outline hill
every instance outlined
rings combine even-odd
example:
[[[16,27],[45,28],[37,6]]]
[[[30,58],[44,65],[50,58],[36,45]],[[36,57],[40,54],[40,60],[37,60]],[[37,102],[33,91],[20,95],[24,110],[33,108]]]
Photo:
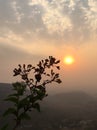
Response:
[[[97,102],[96,98],[93,97],[81,91],[74,91],[76,92],[72,92],[57,94],[52,96],[50,95],[41,102],[41,111],[40,113],[34,110],[30,113],[31,117],[32,117],[31,121],[25,122],[23,124],[21,129],[26,130],[60,130],[90,130],[88,129],[92,130],[97,129]],[[5,84],[1,83],[0,86],[0,115],[2,115],[2,114],[7,107],[11,105],[1,100],[4,99],[10,92],[11,94],[11,84]],[[0,120],[0,124],[3,124],[3,122],[7,122],[8,120],[6,121],[2,119]],[[12,122],[12,120],[13,119],[9,118],[10,120],[8,121]]]

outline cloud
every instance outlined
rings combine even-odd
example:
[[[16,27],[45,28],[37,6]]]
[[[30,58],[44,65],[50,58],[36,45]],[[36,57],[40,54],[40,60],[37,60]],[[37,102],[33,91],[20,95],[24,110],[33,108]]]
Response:
[[[0,64],[0,75],[1,73],[0,78],[1,76],[0,81],[1,82],[11,82],[11,84],[14,80],[15,82],[19,80],[20,81],[19,77],[18,79],[13,77],[13,69],[16,67],[18,67],[18,64],[27,64],[25,65],[30,64],[28,63],[35,65],[33,64],[39,63],[37,62],[41,59],[42,55],[36,54],[30,54],[29,52],[25,51],[22,49],[18,47],[17,47],[14,45],[2,42],[0,42],[0,61],[1,59]]]
[[[86,9],[85,7],[84,10],[86,21],[88,25],[89,29],[91,29],[92,34],[93,33],[97,33],[97,8],[96,4],[97,6],[97,1],[91,0],[89,0],[88,3],[88,8]]]
[[[72,26],[70,19],[66,14],[65,16],[62,14],[61,7],[58,5],[57,4],[55,8],[50,6],[47,7],[49,8],[47,8],[45,13],[43,17],[43,21],[47,28],[48,32],[48,33],[52,34],[55,33],[59,35],[63,35],[65,30],[71,30]]]
[[[15,46],[10,44],[6,46],[6,43],[1,43],[0,41],[0,58],[2,62],[1,65],[4,69],[4,66],[10,65],[9,66],[20,64],[18,63],[23,64],[23,63],[27,64],[32,62],[32,64],[34,59],[34,63],[39,60],[42,59],[40,58],[45,56],[41,54],[42,55],[34,53],[30,53],[20,48],[16,47]]]
[[[96,8],[97,3],[96,0],[45,0],[8,0],[5,2],[4,0],[0,0],[0,27],[0,39],[4,38],[8,40],[9,39],[13,41],[17,42],[17,44],[21,42],[23,45],[23,40],[30,41],[29,44],[33,40],[32,44],[35,43],[36,39],[41,39],[45,41],[48,40],[48,41],[52,41],[55,43],[61,41],[61,43],[75,43],[75,42],[79,43],[88,42],[89,40],[96,39],[97,27],[97,6]]]

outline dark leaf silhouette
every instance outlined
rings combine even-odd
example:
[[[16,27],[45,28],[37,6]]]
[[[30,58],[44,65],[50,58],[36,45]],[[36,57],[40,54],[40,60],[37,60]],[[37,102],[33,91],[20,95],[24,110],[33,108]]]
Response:
[[[60,70],[60,66],[56,66],[57,69]]]
[[[35,77],[37,82],[40,82],[41,78],[41,75],[40,74],[36,74]]]
[[[60,70],[60,66],[56,65],[59,64],[60,60],[55,60],[57,59],[52,56],[49,56],[48,60],[47,58],[43,60],[39,61],[39,63],[35,66],[34,66],[30,64],[27,65],[23,64],[24,65],[19,64],[18,67],[13,70],[14,76],[20,76],[22,80],[21,82],[17,82],[12,84],[13,94],[8,95],[8,96],[5,100],[9,102],[13,103],[13,107],[7,109],[5,113],[4,112],[4,116],[8,116],[12,114],[14,116],[15,120],[15,127],[12,129],[15,130],[20,125],[22,120],[26,119],[26,120],[30,119],[30,117],[28,113],[28,111],[30,111],[33,109],[35,109],[40,112],[40,101],[44,99],[48,95],[46,91],[46,85],[53,82],[60,83],[62,82],[59,77],[59,73],[56,73],[53,68],[57,69],[57,71]],[[29,74],[33,71],[33,74],[31,78]],[[6,125],[4,128],[6,129]],[[28,92],[29,89],[29,94]]]
[[[6,116],[12,114],[16,115],[16,113],[17,113],[15,108],[8,108],[3,115],[4,116]]]
[[[55,81],[60,84],[62,81],[60,79],[56,79]]]
[[[6,124],[0,129],[3,130],[7,130],[8,126],[8,124]]]

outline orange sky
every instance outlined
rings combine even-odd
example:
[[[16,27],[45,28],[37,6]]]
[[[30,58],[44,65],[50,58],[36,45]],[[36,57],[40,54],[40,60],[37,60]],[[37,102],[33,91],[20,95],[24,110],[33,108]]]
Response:
[[[23,64],[24,63],[30,63],[34,64],[43,58],[45,58],[51,55],[56,57],[56,58],[61,60],[60,64],[61,68],[60,74],[63,81],[62,85],[66,90],[73,89],[87,89],[89,90],[96,89],[97,85],[97,30],[97,0],[76,1],[78,0],[73,1],[69,0],[67,2],[64,0],[57,1],[53,0],[52,1],[48,0],[33,0],[29,4],[28,0],[15,1],[6,1],[6,4],[3,0],[0,4],[0,60],[1,58],[0,67],[0,82],[12,82],[17,80],[13,76],[13,70],[19,63]],[[72,55],[75,59],[74,64],[68,66],[63,63],[63,60],[66,55]]]

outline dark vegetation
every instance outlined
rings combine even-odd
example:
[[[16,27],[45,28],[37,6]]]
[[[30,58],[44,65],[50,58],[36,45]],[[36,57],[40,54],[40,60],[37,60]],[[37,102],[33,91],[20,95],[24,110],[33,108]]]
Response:
[[[32,119],[26,122],[25,120],[22,124],[20,129],[18,130],[96,130],[97,128],[97,100],[96,98],[85,93],[80,91],[76,91],[78,92],[73,92],[57,94],[52,96],[50,95],[44,99],[44,101],[40,103],[41,107],[41,112],[39,113],[35,110],[33,110],[30,114]],[[10,84],[0,84],[0,118],[2,114],[11,104],[10,103],[6,103],[3,101],[1,100],[3,99],[8,95],[11,93],[12,93],[11,86]],[[10,118],[1,118],[0,121],[0,125],[2,125],[9,121],[10,123],[14,122],[13,119],[13,117],[8,117]]]
[[[26,66],[25,64],[21,65],[19,63],[18,67],[13,70],[14,74],[13,76],[20,76],[21,78],[22,79],[18,82],[12,84],[12,93],[8,95],[5,99],[5,101],[10,102],[12,105],[9,107],[7,109],[3,115],[4,117],[12,115],[14,123],[13,124],[9,124],[9,123],[6,124],[0,129],[4,130],[9,129],[16,130],[21,127],[20,126],[23,120],[30,120],[31,118],[30,114],[29,113],[34,109],[40,112],[40,101],[42,101],[48,95],[46,91],[46,85],[50,83],[55,82],[60,84],[61,82],[59,75],[59,73],[56,73],[54,69],[60,70],[60,66],[58,66],[58,65],[60,61],[61,60],[57,60],[53,57],[51,56],[50,55],[48,59],[41,60],[36,66],[31,65],[33,64],[29,64]],[[30,75],[31,73],[32,71],[32,76]],[[9,126],[12,125],[12,127]]]

